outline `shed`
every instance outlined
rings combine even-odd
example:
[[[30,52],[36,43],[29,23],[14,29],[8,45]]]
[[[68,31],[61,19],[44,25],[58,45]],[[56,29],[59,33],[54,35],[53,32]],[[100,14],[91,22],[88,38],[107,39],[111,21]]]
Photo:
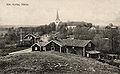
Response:
[[[45,42],[38,42],[40,43],[36,43],[31,46],[32,47],[32,51],[46,51],[45,47],[43,46],[47,43]]]
[[[100,52],[95,50],[91,51],[86,51],[87,53],[87,57],[93,58],[97,58],[100,57]]]

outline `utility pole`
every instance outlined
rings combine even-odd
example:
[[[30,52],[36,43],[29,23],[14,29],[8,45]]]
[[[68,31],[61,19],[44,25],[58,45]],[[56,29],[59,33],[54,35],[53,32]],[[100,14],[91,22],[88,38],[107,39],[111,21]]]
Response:
[[[22,31],[22,27],[20,27],[20,44],[22,44],[23,38]]]

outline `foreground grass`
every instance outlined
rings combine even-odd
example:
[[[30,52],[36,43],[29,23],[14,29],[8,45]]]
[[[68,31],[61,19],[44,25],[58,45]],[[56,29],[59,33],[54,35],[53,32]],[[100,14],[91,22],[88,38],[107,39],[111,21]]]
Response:
[[[118,68],[116,67],[111,66],[107,64],[104,64],[93,59],[87,58],[80,56],[72,54],[67,54],[55,52],[32,52],[30,53],[14,55],[10,55],[2,57],[0,57],[0,74],[11,74],[9,73],[18,74],[22,74],[20,73],[25,74],[119,74],[120,72]]]

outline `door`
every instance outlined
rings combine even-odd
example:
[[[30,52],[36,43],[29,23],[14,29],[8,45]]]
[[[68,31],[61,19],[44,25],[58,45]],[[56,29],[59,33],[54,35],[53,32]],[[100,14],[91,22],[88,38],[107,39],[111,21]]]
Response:
[[[35,47],[35,51],[39,50],[38,49],[38,47]]]

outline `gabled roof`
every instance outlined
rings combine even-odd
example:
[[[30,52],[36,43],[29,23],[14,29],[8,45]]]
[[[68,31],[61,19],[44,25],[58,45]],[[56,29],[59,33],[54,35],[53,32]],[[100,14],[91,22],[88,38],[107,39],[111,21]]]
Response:
[[[60,40],[52,40],[46,44],[45,45],[45,46],[51,42],[55,42],[57,44],[61,46],[71,46],[84,47],[90,42],[92,41],[90,40],[83,40],[71,39],[64,39]]]
[[[45,46],[46,42],[38,42],[40,43],[36,43],[31,46],[32,47],[35,45],[37,45],[41,47],[41,46]]]
[[[49,41],[49,42],[45,44],[45,46],[50,43],[53,42],[59,45],[60,46],[64,46],[64,43],[61,42],[61,40],[53,40]]]
[[[31,47],[35,45],[36,44],[39,46],[45,46],[52,42],[56,43],[57,44],[62,47],[63,46],[73,46],[80,47],[84,47],[90,42],[92,41],[90,40],[84,40],[70,39],[59,39],[55,40],[52,40],[48,42],[42,42],[36,43],[33,45]]]
[[[31,36],[35,38],[36,38],[36,36],[32,34],[27,34],[27,35],[26,34],[24,38],[28,37],[27,36]]]
[[[71,39],[64,39],[63,38],[62,43],[67,46],[73,46],[84,47],[92,40],[83,40]]]

